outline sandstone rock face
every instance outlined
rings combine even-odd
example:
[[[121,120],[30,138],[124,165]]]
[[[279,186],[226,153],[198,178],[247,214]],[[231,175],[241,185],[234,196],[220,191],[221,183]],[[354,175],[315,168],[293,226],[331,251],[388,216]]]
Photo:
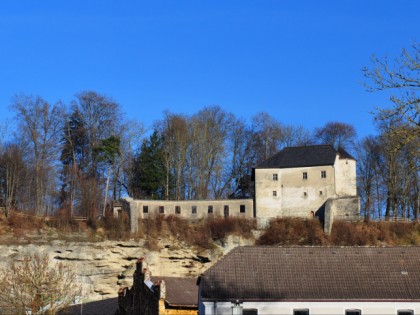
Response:
[[[63,262],[73,267],[77,274],[83,291],[83,300],[98,300],[117,296],[118,289],[122,287],[131,286],[137,258],[144,257],[153,276],[166,276],[197,277],[216,262],[225,254],[233,248],[239,245],[248,245],[253,242],[239,237],[231,236],[222,244],[211,250],[199,250],[191,248],[183,248],[182,244],[172,240],[159,240],[159,251],[150,251],[145,248],[143,241],[72,242],[57,240],[39,244],[35,243],[24,245],[0,245],[0,265],[10,264],[14,260],[20,259],[25,256],[35,254],[47,254],[51,260]]]

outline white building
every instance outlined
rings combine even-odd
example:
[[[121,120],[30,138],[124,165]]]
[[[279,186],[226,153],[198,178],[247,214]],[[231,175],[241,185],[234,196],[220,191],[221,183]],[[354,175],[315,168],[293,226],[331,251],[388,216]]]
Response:
[[[407,315],[420,314],[420,247],[286,247],[251,246],[247,247],[237,247],[204,273],[199,279],[199,315],[230,315],[234,314],[253,315],[340,315]]]
[[[255,201],[256,217],[268,219],[275,217],[299,217],[308,218],[318,215],[323,218],[325,209],[328,201],[336,207],[335,215],[344,218],[358,218],[359,212],[359,201],[356,188],[356,160],[343,149],[335,150],[331,145],[316,145],[314,146],[287,147],[255,167]]]

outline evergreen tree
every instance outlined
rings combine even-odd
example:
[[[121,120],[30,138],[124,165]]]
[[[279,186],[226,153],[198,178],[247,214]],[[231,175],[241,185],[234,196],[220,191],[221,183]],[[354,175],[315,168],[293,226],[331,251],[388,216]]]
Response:
[[[149,139],[143,141],[139,153],[134,157],[133,170],[132,169],[133,174],[131,182],[131,191],[134,193],[132,197],[137,198],[164,199],[165,195],[166,170],[165,167],[162,142],[162,137],[155,130]]]

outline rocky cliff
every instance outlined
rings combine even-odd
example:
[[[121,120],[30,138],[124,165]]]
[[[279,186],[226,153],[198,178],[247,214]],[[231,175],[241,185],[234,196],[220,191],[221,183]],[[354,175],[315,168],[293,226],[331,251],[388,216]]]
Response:
[[[246,245],[252,242],[236,236],[231,236],[222,244],[216,245],[214,249],[208,250],[200,250],[192,248],[184,248],[182,244],[175,240],[163,239],[158,240],[159,250],[153,251],[147,250],[143,241],[72,242],[60,240],[54,240],[47,242],[38,242],[22,245],[0,245],[0,264],[7,264],[26,255],[47,253],[51,260],[64,262],[74,267],[83,288],[83,300],[97,300],[117,296],[118,288],[132,285],[132,279],[136,260],[140,257],[144,257],[153,275],[168,276],[196,277],[216,262],[234,247],[240,245]]]

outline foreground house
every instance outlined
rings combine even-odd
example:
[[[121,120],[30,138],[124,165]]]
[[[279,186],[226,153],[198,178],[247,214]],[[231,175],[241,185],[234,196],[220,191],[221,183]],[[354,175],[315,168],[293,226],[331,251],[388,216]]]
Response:
[[[123,288],[119,290],[117,315],[197,315],[197,303],[198,289],[196,283],[196,279],[192,278],[170,277],[152,277],[150,272],[145,266],[144,259],[140,258],[136,264],[136,270],[133,277],[133,286],[130,288]]]
[[[420,247],[275,247],[252,246],[236,248],[203,274],[199,280],[199,315],[222,315],[226,314],[263,315],[273,314],[278,315],[322,315],[331,314],[356,315],[365,314],[386,315],[390,314],[399,315],[420,314]]]

